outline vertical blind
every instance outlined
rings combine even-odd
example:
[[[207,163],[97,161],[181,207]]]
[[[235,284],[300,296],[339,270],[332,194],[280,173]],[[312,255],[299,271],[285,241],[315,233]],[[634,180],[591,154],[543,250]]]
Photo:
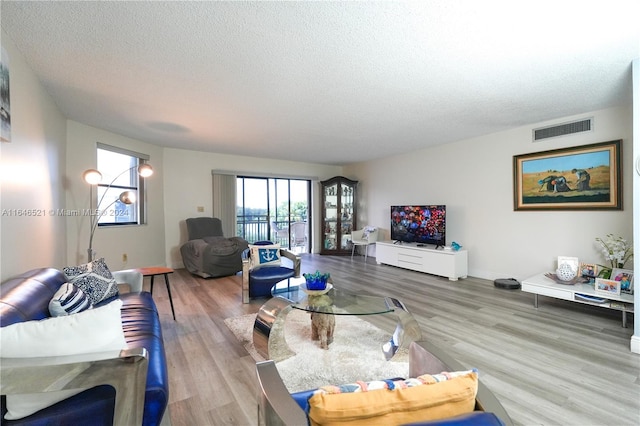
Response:
[[[225,237],[232,237],[236,236],[236,175],[226,174],[220,174],[213,171],[213,217],[219,218],[222,223],[223,232]]]

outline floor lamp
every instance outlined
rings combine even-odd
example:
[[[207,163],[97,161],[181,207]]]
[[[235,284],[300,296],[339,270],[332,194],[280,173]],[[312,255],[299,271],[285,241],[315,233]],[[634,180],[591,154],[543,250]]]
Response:
[[[101,208],[105,195],[119,177],[128,172],[137,168],[138,173],[141,177],[145,178],[153,174],[153,168],[147,163],[131,167],[123,171],[119,174],[107,185],[104,193],[97,203],[95,213],[90,215],[90,230],[89,245],[87,250],[88,256],[88,262],[91,262],[94,258],[95,253],[92,248],[93,239],[99,220],[112,205],[119,201],[128,205],[135,203],[137,198],[136,191],[123,191],[116,200],[113,201],[103,208]],[[92,169],[88,169],[83,174],[83,180],[90,185],[90,205],[93,201],[93,189],[102,181],[102,175],[98,170]]]

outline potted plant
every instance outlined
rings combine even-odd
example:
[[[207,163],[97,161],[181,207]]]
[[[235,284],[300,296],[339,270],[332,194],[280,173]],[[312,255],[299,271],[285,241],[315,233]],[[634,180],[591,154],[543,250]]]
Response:
[[[610,279],[612,270],[616,268],[624,268],[624,266],[633,256],[633,247],[623,238],[609,233],[604,240],[598,236],[595,241],[598,243],[605,260],[609,262],[610,266],[604,265],[600,265],[600,270],[598,274],[598,277]]]

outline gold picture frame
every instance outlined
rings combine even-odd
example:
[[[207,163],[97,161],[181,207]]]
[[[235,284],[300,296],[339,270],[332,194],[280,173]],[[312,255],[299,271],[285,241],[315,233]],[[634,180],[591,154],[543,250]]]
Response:
[[[621,151],[622,139],[606,142],[513,156],[514,192],[514,210],[594,210],[599,209],[622,210]]]

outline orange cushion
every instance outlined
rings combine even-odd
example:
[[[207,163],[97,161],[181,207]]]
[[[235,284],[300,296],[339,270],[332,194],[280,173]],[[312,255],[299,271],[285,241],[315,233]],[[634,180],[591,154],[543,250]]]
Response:
[[[309,418],[312,426],[326,426],[343,424],[372,426],[377,424],[394,425],[421,421],[442,419],[474,411],[478,384],[477,372],[470,373],[444,381],[406,388],[398,388],[394,390],[380,389],[363,392],[330,394],[324,393],[316,393],[309,400]]]

